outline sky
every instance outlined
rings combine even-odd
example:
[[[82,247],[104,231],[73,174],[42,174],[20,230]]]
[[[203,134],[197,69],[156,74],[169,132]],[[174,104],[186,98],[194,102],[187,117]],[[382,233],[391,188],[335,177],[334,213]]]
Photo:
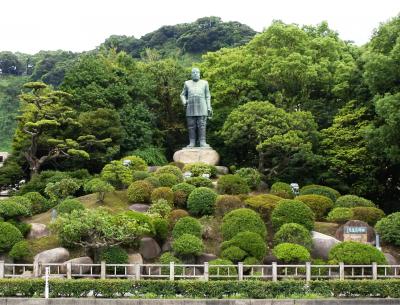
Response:
[[[165,25],[192,22],[201,17],[210,16],[219,16],[224,21],[238,21],[248,25],[259,32],[268,27],[273,20],[281,20],[286,23],[307,24],[315,25],[323,21],[327,21],[331,29],[337,31],[342,39],[354,41],[358,46],[368,42],[374,29],[384,22],[400,13],[400,0],[245,0],[193,0],[189,1],[177,0],[42,0],[0,0],[0,50],[33,54],[41,50],[67,50],[77,52],[92,50],[111,35],[123,35],[140,37]]]

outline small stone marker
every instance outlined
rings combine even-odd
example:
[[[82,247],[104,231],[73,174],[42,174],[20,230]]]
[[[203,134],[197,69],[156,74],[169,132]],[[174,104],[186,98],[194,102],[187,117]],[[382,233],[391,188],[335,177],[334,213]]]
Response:
[[[366,223],[362,221],[356,220],[350,220],[343,225],[337,230],[336,235],[337,239],[344,241],[353,241],[367,244],[371,244],[375,243],[375,230]]]

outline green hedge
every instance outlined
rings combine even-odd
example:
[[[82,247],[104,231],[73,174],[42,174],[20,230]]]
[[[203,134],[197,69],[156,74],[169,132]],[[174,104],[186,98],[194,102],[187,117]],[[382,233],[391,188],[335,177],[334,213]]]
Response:
[[[91,291],[95,297],[113,298],[122,297],[129,293],[137,297],[151,295],[155,298],[166,298],[170,297],[191,298],[246,298],[261,299],[289,297],[295,295],[299,296],[312,294],[324,297],[355,297],[400,298],[400,280],[379,280],[375,281],[369,280],[325,281],[311,281],[308,285],[303,281],[297,281],[291,280],[274,282],[270,281],[227,281],[223,280],[206,282],[181,280],[177,281],[157,280],[146,281],[118,280],[110,280],[76,279],[74,280],[50,280],[50,297],[86,297]],[[44,279],[1,279],[0,284],[0,297],[33,297],[43,296],[44,290]]]

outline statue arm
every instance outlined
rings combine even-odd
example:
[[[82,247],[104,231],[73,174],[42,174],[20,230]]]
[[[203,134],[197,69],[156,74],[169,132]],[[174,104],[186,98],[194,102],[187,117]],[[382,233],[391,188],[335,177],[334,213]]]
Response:
[[[186,106],[187,102],[188,89],[187,88],[186,84],[185,82],[184,87],[180,95],[180,96],[183,106]]]
[[[205,97],[207,105],[207,109],[208,111],[212,111],[211,102],[211,97],[209,89],[209,85],[207,81],[206,83],[205,86]]]

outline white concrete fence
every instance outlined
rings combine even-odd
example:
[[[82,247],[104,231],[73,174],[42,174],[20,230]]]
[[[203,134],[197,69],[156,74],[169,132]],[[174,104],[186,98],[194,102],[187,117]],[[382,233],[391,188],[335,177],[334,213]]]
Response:
[[[374,263],[370,265],[346,265],[342,263],[335,265],[314,265],[310,263],[291,265],[286,265],[274,263],[270,265],[245,265],[241,263],[234,265],[209,265],[207,262],[203,264],[177,264],[173,262],[169,264],[107,264],[103,262],[96,264],[52,263],[44,264],[13,264],[0,261],[0,279],[7,278],[22,278],[43,277],[46,267],[50,267],[50,278],[96,278],[100,279],[121,278],[128,278],[136,280],[147,279],[155,279],[174,280],[185,279],[214,280],[218,279],[235,280],[242,280],[255,279],[276,281],[284,279],[317,280],[373,279],[371,280],[400,278],[400,265],[378,265]]]

